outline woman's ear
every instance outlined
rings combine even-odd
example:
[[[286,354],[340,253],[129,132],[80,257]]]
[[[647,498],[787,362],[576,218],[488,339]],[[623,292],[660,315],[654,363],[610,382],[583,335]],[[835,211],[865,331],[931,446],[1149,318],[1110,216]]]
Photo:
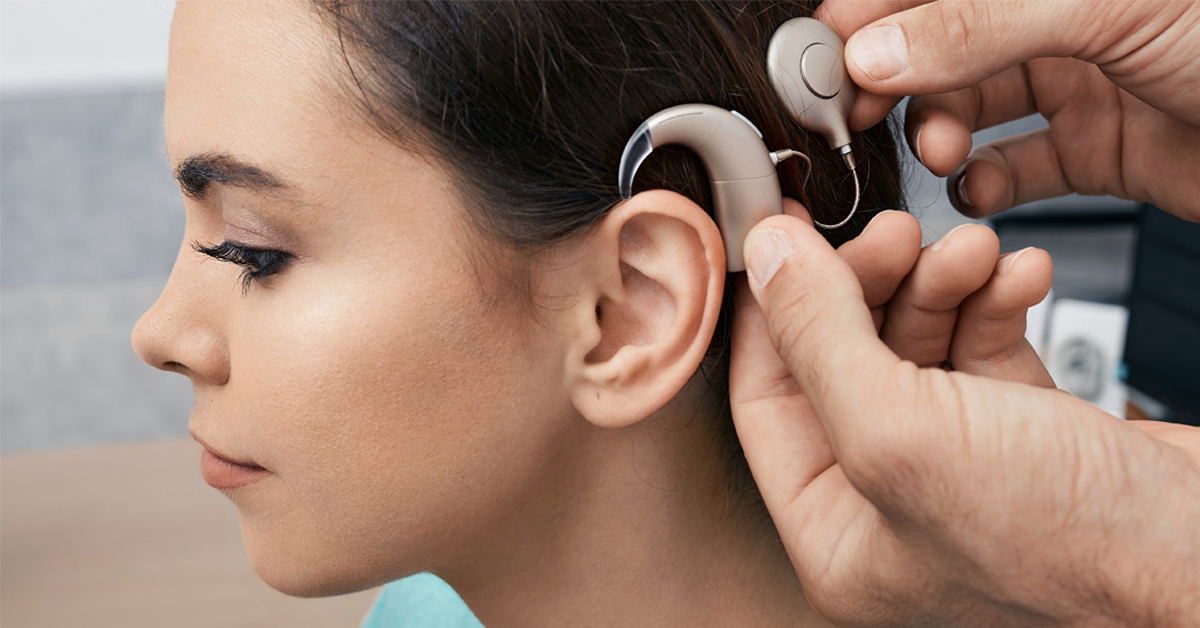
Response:
[[[581,298],[572,308],[572,317],[578,326],[567,355],[567,380],[575,408],[592,423],[602,427],[626,427],[646,417],[670,401],[690,379],[707,351],[721,310],[726,266],[723,242],[716,224],[700,206],[680,194],[659,190],[640,193],[614,208],[587,237],[579,254],[587,258],[565,270]]]

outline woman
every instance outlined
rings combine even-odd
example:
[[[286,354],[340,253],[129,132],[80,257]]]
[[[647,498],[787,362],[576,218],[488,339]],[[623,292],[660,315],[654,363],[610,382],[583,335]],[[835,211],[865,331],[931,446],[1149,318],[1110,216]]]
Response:
[[[186,198],[187,233],[168,286],[135,330],[134,345],[147,363],[191,377],[197,398],[188,427],[203,446],[202,473],[238,505],[249,560],[264,581],[293,596],[338,595],[427,570],[449,582],[485,624],[558,625],[586,617],[593,624],[818,625],[749,476],[728,416],[725,379],[729,293],[720,234],[706,210],[708,188],[698,161],[684,151],[657,151],[638,173],[643,190],[620,204],[615,170],[624,141],[643,118],[673,103],[705,102],[740,111],[759,125],[770,148],[799,148],[815,159],[810,182],[794,166],[780,170],[786,196],[804,199],[816,218],[836,223],[855,192],[832,154],[788,120],[765,83],[761,57],[774,26],[812,6],[739,4],[213,3],[179,4],[172,29],[166,117],[168,151]],[[869,298],[880,307],[917,259],[920,232],[910,217],[895,213],[880,216],[884,237],[859,268]],[[844,242],[881,209],[900,205],[896,150],[883,125],[854,139],[866,187],[859,218],[831,237]],[[997,262],[994,243],[963,257],[986,271],[956,302],[986,282]]]

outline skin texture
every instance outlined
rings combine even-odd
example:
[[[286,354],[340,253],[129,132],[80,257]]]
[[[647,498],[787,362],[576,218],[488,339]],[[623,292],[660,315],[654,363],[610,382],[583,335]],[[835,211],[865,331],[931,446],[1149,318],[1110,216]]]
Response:
[[[532,299],[496,270],[520,267],[506,251],[473,232],[453,182],[436,160],[399,148],[374,131],[341,97],[342,66],[333,40],[303,3],[180,2],[173,23],[166,111],[168,153],[176,167],[195,157],[221,156],[252,165],[287,185],[270,187],[214,182],[185,199],[188,227],[165,293],[134,330],[134,347],[148,364],[190,377],[197,399],[188,427],[213,451],[270,472],[262,481],[224,491],[238,508],[249,561],[266,582],[290,595],[327,595],[361,589],[428,569],[449,581],[487,625],[563,625],[584,616],[605,625],[824,625],[808,607],[792,564],[769,525],[743,515],[726,489],[716,438],[720,400],[696,373],[715,326],[726,274],[720,234],[703,209],[676,193],[647,191],[613,209],[595,229],[537,259]],[[902,212],[885,212],[836,255],[850,267],[879,328],[894,311],[938,305],[943,317],[900,317],[887,327],[890,340],[929,354],[950,350],[1021,364],[1019,316],[1027,294],[1014,299],[994,272],[959,281],[949,269],[998,267],[995,252],[951,244],[922,253],[917,221]],[[204,256],[192,247],[224,241],[291,254],[295,259],[280,272],[242,287],[240,267]],[[1039,270],[1024,256],[1011,277]],[[804,208],[788,199],[788,214],[806,220]]]

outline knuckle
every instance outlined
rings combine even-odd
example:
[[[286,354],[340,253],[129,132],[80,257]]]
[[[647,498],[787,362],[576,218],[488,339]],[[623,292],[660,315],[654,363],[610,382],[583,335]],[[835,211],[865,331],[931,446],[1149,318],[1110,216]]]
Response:
[[[957,50],[965,52],[970,49],[976,31],[987,26],[979,24],[980,13],[987,13],[980,3],[964,1],[939,3],[942,30],[948,44]]]

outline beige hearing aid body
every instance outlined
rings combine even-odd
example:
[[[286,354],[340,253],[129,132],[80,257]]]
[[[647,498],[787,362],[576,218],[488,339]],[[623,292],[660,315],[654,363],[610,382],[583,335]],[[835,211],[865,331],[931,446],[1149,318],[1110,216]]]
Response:
[[[638,168],[654,148],[672,143],[689,147],[701,157],[709,175],[716,219],[724,239],[728,272],[745,271],[742,247],[750,228],[768,216],[782,213],[782,197],[775,164],[794,153],[790,150],[769,151],[756,127],[741,114],[706,104],[683,104],[660,111],[641,124],[625,146],[619,169],[619,187],[623,199],[632,195],[632,182]],[[844,226],[856,212],[858,186],[846,117],[854,101],[854,88],[843,62],[841,41],[833,31],[819,21],[808,18],[796,18],[784,23],[774,34],[768,48],[767,71],[777,95],[800,126],[823,135],[831,148],[842,154],[855,179],[856,203],[844,220],[834,225],[815,224],[827,230]]]
[[[843,155],[850,154],[850,136],[846,119],[855,101],[855,91],[845,66],[842,42],[830,28],[818,20],[807,18],[796,18],[781,25],[773,35],[768,47],[767,58],[768,75],[777,94],[793,118],[805,129],[821,134],[827,140],[829,147]]]
[[[742,253],[743,239],[750,229],[762,219],[782,212],[782,198],[774,160],[763,142],[757,129],[742,116],[721,108],[704,104],[685,104],[666,109],[652,116],[641,125],[627,144],[621,161],[619,183],[623,198],[629,198],[634,175],[639,166],[654,148],[669,144],[680,144],[692,149],[702,158],[708,172],[717,222],[725,242],[728,272],[745,271]]]

